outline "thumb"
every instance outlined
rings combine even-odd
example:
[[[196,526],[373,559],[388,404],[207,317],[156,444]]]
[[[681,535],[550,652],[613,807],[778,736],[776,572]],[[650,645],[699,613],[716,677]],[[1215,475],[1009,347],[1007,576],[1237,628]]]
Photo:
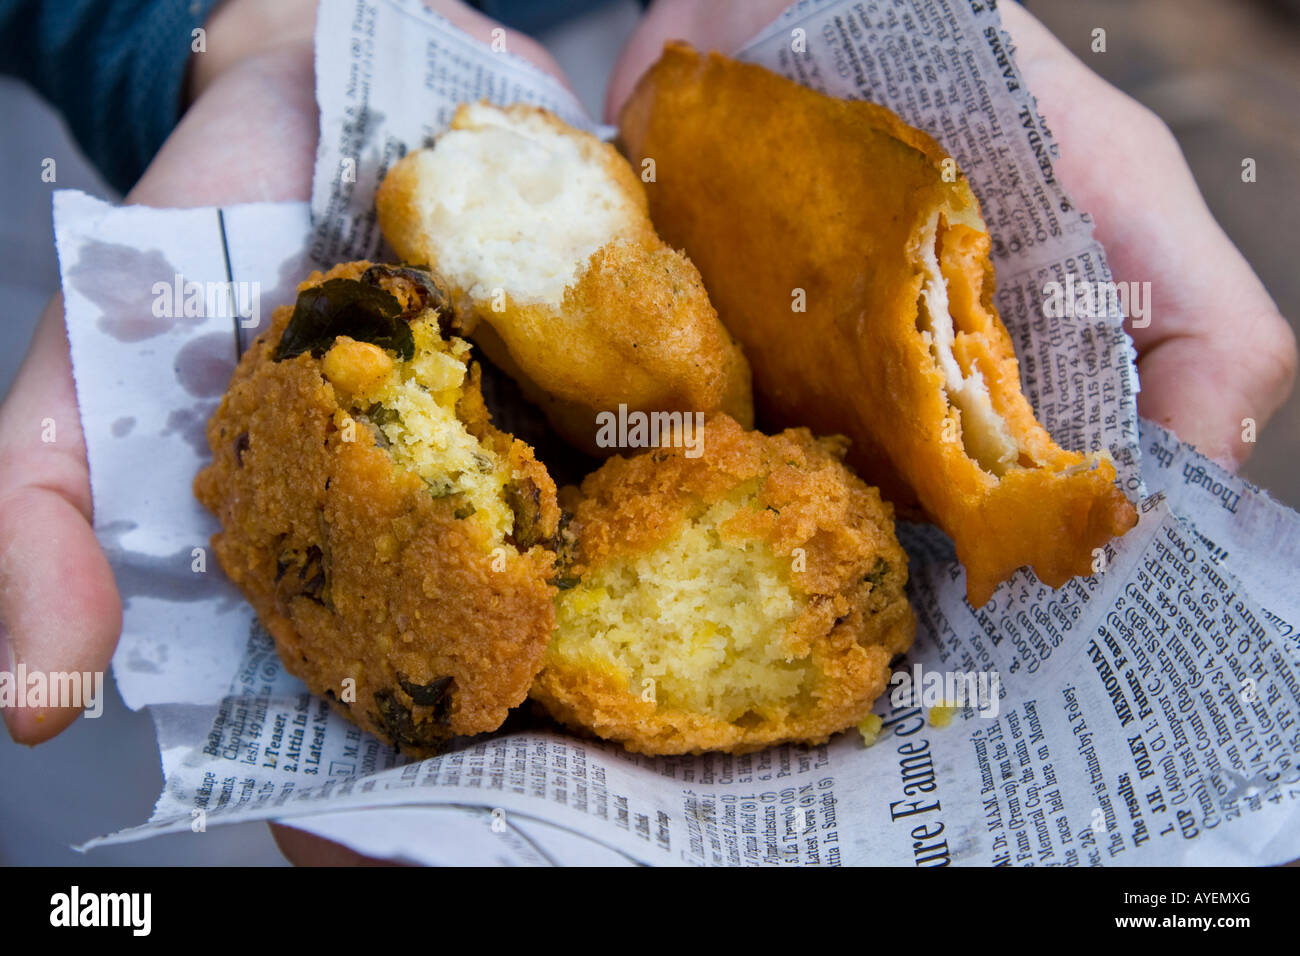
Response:
[[[61,673],[103,673],[107,668],[121,628],[121,608],[110,567],[93,534],[88,470],[62,317],[62,297],[56,295],[43,314],[26,358],[0,413],[0,631],[4,637],[0,661],[13,692],[0,695],[2,716],[14,740],[35,745],[56,735],[80,715],[81,706],[51,707],[50,675]],[[83,689],[81,704],[87,703],[91,689]],[[23,686],[16,686],[19,674],[27,675]]]
[[[607,87],[605,110],[607,123],[617,123],[619,113],[642,74],[659,58],[667,40],[682,40],[703,51],[715,51],[729,55],[773,20],[788,6],[789,0],[656,0],[625,45],[613,69]]]
[[[271,823],[270,830],[279,850],[293,865],[301,867],[395,867],[405,864],[366,857],[342,845],[294,828],[290,825]]]

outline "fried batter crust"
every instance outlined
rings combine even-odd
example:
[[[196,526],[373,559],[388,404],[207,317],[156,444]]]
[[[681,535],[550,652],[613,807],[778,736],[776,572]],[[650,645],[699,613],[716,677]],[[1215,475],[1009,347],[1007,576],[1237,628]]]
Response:
[[[360,726],[417,757],[435,753],[444,737],[493,731],[526,696],[554,625],[553,552],[539,545],[522,554],[508,543],[494,555],[489,531],[476,522],[456,519],[451,499],[433,497],[415,473],[396,470],[386,450],[366,439],[345,440],[337,420],[341,410],[333,386],[322,376],[320,360],[307,353],[276,363],[271,354],[294,310],[288,306],[275,310],[271,325],[242,357],[207,433],[214,460],[195,478],[195,494],[221,521],[211,543],[224,571],[245,595],[274,639],[286,668]],[[493,448],[513,473],[537,485],[540,532],[553,537],[559,519],[555,485],[529,447],[492,427],[482,399],[474,366],[456,413],[474,435]],[[333,278],[357,279],[370,264],[358,261],[310,275],[299,291]],[[355,702],[347,703],[347,678],[355,680]],[[388,287],[405,306],[409,289]]]
[[[1116,469],[1105,455],[1085,457],[1058,447],[1038,422],[1022,393],[1012,342],[995,309],[989,236],[965,177],[944,182],[942,147],[882,106],[831,99],[758,67],[670,43],[658,63],[643,77],[620,117],[622,137],[632,162],[653,156],[658,176],[647,187],[653,221],[667,242],[684,247],[699,268],[720,317],[745,348],[753,369],[758,405],[768,425],[807,425],[819,434],[842,433],[853,439],[849,462],[906,515],[925,516],[949,533],[967,573],[968,600],[979,607],[1016,568],[1028,565],[1053,588],[1092,570],[1093,550],[1135,525],[1136,510],[1114,483]],[[1018,447],[1018,460],[1000,477],[986,470],[963,449],[961,413],[945,395],[945,379],[918,327],[919,298],[924,282],[922,236],[939,214],[938,256],[956,324],[955,360],[984,377],[994,407]],[[805,295],[806,313],[791,309],[796,289]]]
[[[647,214],[644,187],[625,159],[613,147],[569,126],[545,109],[516,103],[504,109],[509,116],[537,116],[558,133],[577,142],[585,162],[600,166],[623,200],[630,225],[626,233],[614,236],[579,267],[560,304],[517,302],[507,287],[502,311],[490,303],[470,303],[463,288],[452,289],[468,333],[494,363],[512,375],[568,441],[593,454],[610,454],[595,444],[597,412],[616,411],[620,403],[641,411],[724,411],[750,427],[753,421],[750,368],[742,351],[717,316],[693,263],[659,239]],[[395,163],[375,195],[378,219],[385,238],[403,260],[439,268],[421,208],[421,197],[438,186],[422,181],[417,152]],[[463,106],[452,121],[452,130],[472,127]]]
[[[815,439],[807,429],[793,429],[771,437],[743,428],[722,413],[707,422],[702,456],[690,459],[682,449],[658,449],[631,458],[613,457],[583,482],[580,494],[565,488],[566,506],[574,507],[570,530],[577,544],[565,574],[580,577],[614,559],[652,550],[673,536],[692,517],[746,485],[756,486],[759,507],[740,511],[722,527],[724,540],[739,547],[748,541],[764,541],[783,559],[803,548],[805,568],[795,576],[807,603],[786,633],[787,648],[795,659],[811,658],[821,674],[806,703],[774,708],[761,722],[734,723],[646,701],[616,674],[562,660],[550,653],[530,693],[559,721],[646,754],[682,754],[717,750],[740,754],[783,742],[819,743],[861,721],[887,685],[892,657],[908,650],[915,633],[915,618],[905,595],[907,557],[894,536],[892,507],[841,463],[846,443],[842,438]]]

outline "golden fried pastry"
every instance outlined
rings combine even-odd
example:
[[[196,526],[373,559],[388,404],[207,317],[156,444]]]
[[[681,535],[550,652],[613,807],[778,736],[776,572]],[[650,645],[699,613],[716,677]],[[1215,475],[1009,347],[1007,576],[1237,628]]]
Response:
[[[654,158],[657,180],[647,186],[654,223],[668,242],[682,246],[699,267],[719,314],[752,362],[760,412],[772,425],[801,424],[820,434],[843,433],[853,440],[850,463],[905,513],[917,509],[949,534],[966,569],[968,600],[982,606],[999,583],[1025,564],[1053,588],[1092,569],[1093,550],[1134,525],[1136,510],[1114,483],[1116,470],[1106,454],[1081,455],[1056,446],[1021,393],[1013,344],[994,307],[990,239],[976,199],[963,175],[944,175],[945,152],[935,141],[876,104],[835,100],[757,67],[672,43],[634,91],[621,116],[622,137],[633,163]]]
[[[597,413],[618,411],[620,403],[632,411],[725,412],[751,426],[750,372],[743,354],[719,321],[692,262],[660,242],[649,221],[642,182],[613,147],[568,126],[548,111],[521,104],[501,108],[484,103],[463,105],[435,146],[408,154],[389,171],[375,198],[382,233],[403,260],[429,265],[448,281],[463,328],[498,365],[514,377],[565,437],[591,453],[611,454],[597,443]]]
[[[212,545],[223,568],[255,608],[288,669],[361,726],[413,755],[433,754],[445,738],[494,730],[526,696],[553,628],[553,552],[546,547],[558,528],[555,485],[529,447],[492,427],[466,341],[443,333],[450,316],[444,294],[427,273],[355,262],[314,274],[300,286],[296,305],[275,310],[271,327],[245,352],[207,429],[214,460],[195,480],[196,495],[221,521]]]
[[[888,680],[891,658],[909,648],[916,624],[904,593],[908,562],[894,535],[891,507],[843,465],[844,439],[814,439],[805,428],[766,437],[721,414],[707,420],[698,457],[681,448],[660,448],[629,459],[613,457],[583,482],[568,530],[570,548],[558,578],[557,630],[531,694],[558,720],[651,755],[719,750],[740,753],[782,742],[818,743],[864,719]]]

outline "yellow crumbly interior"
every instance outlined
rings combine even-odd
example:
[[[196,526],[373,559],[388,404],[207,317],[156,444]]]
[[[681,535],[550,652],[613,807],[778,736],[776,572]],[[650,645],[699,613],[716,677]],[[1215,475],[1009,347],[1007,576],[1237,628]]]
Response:
[[[482,522],[491,532],[494,546],[513,530],[514,516],[503,495],[503,486],[512,478],[496,453],[468,431],[456,412],[468,376],[470,345],[461,338],[442,338],[434,312],[410,323],[416,349],[411,360],[394,362],[387,374],[350,397],[348,411],[362,423],[380,431],[396,466],[418,474],[437,497],[457,496],[457,517]]]
[[[657,548],[633,557],[616,559],[585,575],[578,585],[557,595],[557,630],[548,654],[567,662],[599,670],[626,684],[629,692],[662,706],[706,715],[730,722],[762,718],[769,709],[801,702],[818,677],[808,658],[794,659],[786,641],[788,629],[808,601],[792,587],[790,560],[776,555],[765,541],[724,541],[717,527],[741,507],[758,507],[749,495],[717,503]]]
[[[928,716],[928,720],[930,725],[936,728],[942,728],[950,726],[953,716],[960,708],[950,705],[944,704],[930,708]]]
[[[883,727],[883,719],[874,713],[869,713],[857,726],[865,747],[869,747],[875,744]]]

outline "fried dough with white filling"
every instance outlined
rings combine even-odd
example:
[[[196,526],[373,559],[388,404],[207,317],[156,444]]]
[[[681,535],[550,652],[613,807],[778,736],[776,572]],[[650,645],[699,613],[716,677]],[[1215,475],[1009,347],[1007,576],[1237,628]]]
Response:
[[[375,196],[379,222],[386,240],[404,261],[430,266],[448,281],[462,328],[499,367],[511,374],[566,438],[592,454],[610,454],[597,443],[597,414],[604,411],[724,411],[749,427],[753,420],[749,367],[742,352],[718,318],[691,261],[659,240],[647,216],[644,186],[615,148],[567,125],[546,110],[521,104],[503,107],[480,103],[462,105],[434,146],[409,153],[390,169]]]
[[[829,97],[756,66],[670,42],[659,61],[643,76],[620,116],[621,137],[634,164],[653,157],[657,176],[647,187],[652,217],[662,236],[691,255],[725,324],[741,342],[753,367],[756,395],[765,425],[805,425],[820,434],[842,433],[852,440],[849,462],[905,514],[926,517],[947,532],[966,571],[968,600],[978,607],[1020,566],[1031,566],[1041,581],[1054,587],[1093,571],[1094,551],[1136,523],[1136,510],[1115,483],[1116,469],[1106,453],[1079,454],[1056,445],[1022,393],[1013,343],[995,308],[991,240],[974,193],[938,143],[879,105]]]

